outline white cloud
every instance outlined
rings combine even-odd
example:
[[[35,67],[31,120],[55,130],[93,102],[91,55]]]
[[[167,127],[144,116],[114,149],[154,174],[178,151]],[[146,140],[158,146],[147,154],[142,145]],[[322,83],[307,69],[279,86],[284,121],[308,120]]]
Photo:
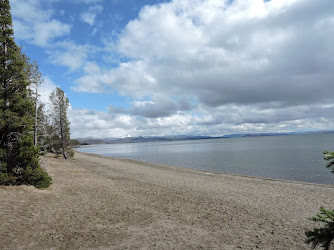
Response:
[[[74,2],[79,3],[91,4],[103,2],[103,0],[73,0]]]
[[[49,102],[49,97],[54,90],[58,87],[48,76],[43,76],[44,81],[42,83],[38,88],[38,91],[40,95],[40,101],[45,104],[47,105]]]
[[[46,22],[37,23],[34,25],[34,29],[33,33],[35,36],[33,39],[36,44],[42,46],[47,46],[50,42],[51,41],[58,37],[60,37],[66,35],[70,33],[70,26],[55,20],[50,20],[52,21]]]
[[[286,132],[297,131],[324,130],[334,127],[334,117],[313,117],[283,121],[263,122],[259,121],[239,122],[243,119],[241,116],[247,114],[247,108],[244,108],[241,113],[224,112],[224,115],[230,116],[225,118],[226,122],[222,120],[223,113],[212,113],[196,115],[189,113],[179,112],[168,117],[150,118],[145,118],[128,114],[123,114],[99,111],[93,111],[85,109],[77,109],[69,111],[71,123],[71,136],[74,138],[80,138],[90,136],[101,138],[134,136],[149,136],[156,135],[156,136],[189,134],[200,135],[221,136],[225,134],[244,133]],[[238,122],[234,122],[233,119],[238,119]]]
[[[83,66],[88,57],[88,52],[92,53],[95,49],[91,46],[87,45],[79,45],[75,43],[72,41],[63,41],[65,42],[60,42],[55,45],[52,49],[48,51],[50,61],[54,64],[55,64],[68,67],[71,71],[77,70]]]
[[[47,76],[42,76],[43,80],[43,81],[38,87],[39,101],[45,105],[44,108],[44,110],[45,114],[49,114],[51,110],[50,100],[49,98],[51,94],[58,86]]]
[[[115,108],[111,105],[108,112],[77,109],[70,111],[73,137],[91,136],[104,137],[119,137],[129,135],[197,134],[218,135],[243,132],[262,132],[329,129],[334,129],[334,103],[331,90],[334,78],[333,46],[334,42],[334,2],[330,0],[317,1],[307,0],[248,0],[221,1],[213,0],[176,0],[163,4],[143,8],[137,18],[129,22],[124,30],[117,35],[111,34],[113,38],[109,46],[100,50],[90,45],[79,45],[72,41],[56,42],[60,38],[69,34],[72,27],[55,20],[53,11],[42,11],[39,5],[40,0],[18,1],[20,5],[13,2],[15,31],[17,37],[31,42],[40,46],[57,45],[57,49],[48,48],[50,62],[55,64],[65,66],[78,75],[71,89],[78,92],[101,93],[116,92],[129,100],[128,107]],[[100,1],[88,0],[76,0],[75,3],[96,4],[80,14],[82,21],[92,26],[96,23],[97,15],[103,11]],[[99,59],[109,57],[114,57],[110,67]],[[101,54],[96,56],[98,50]]]
[[[67,112],[70,118],[71,126],[71,138],[78,138],[87,136],[102,137],[123,137],[127,135],[128,131],[132,129],[134,123],[133,118],[127,115],[120,114],[116,116],[110,113],[98,111],[93,111],[85,109],[74,109]]]
[[[79,70],[88,58],[88,52],[92,53],[96,49],[92,46],[87,44],[83,45],[78,44],[72,40],[69,40],[66,36],[71,34],[71,26],[53,18],[53,17],[57,12],[64,16],[64,10],[49,9],[45,9],[45,3],[40,0],[26,0],[28,1],[19,0],[12,3],[12,8],[15,36],[17,38],[28,42],[37,46],[44,47],[47,54],[49,54],[49,61],[54,64],[68,67],[72,71]],[[92,8],[92,10],[99,11],[103,7],[97,6]],[[87,3],[94,3],[100,1],[87,1]],[[60,38],[64,38],[65,36],[66,40],[60,40]]]
[[[146,97],[147,89],[153,91],[157,84],[154,76],[146,72],[147,71],[145,63],[139,61],[133,62],[121,63],[118,68],[114,68],[109,70],[101,69],[97,64],[93,63],[88,63],[84,68],[86,75],[76,80],[77,86],[73,87],[74,90],[81,92],[102,93],[107,89],[115,89],[119,90],[122,95],[128,95],[137,98],[141,98]],[[156,89],[157,91],[160,89]]]
[[[12,3],[13,24],[16,38],[27,41],[35,45],[46,47],[57,38],[66,36],[66,35],[70,34],[71,26],[67,24],[61,22],[52,18],[53,12],[52,10],[43,10],[40,5],[40,0],[29,0],[25,1],[21,0],[17,0]]]
[[[96,16],[103,11],[103,7],[100,5],[95,5],[97,6],[93,6],[89,7],[88,11],[83,12],[81,13],[81,17],[82,21],[90,25],[91,26],[93,26],[95,23]]]
[[[101,93],[105,90],[105,86],[101,83],[105,77],[105,76],[101,71],[101,70],[97,64],[93,62],[87,62],[85,66],[84,67],[84,71],[86,75],[76,80],[77,87],[73,87],[74,90],[80,92]]]
[[[334,117],[333,109],[323,107],[334,105],[330,90],[334,79],[332,54],[334,41],[333,29],[334,11],[334,2],[329,0],[318,2],[307,0],[273,0],[266,2],[259,0],[246,1],[236,0],[231,3],[212,0],[203,1],[175,0],[169,3],[144,7],[137,19],[130,21],[120,36],[117,44],[118,52],[131,60],[119,64],[116,68],[106,69],[95,65],[93,70],[86,70],[86,75],[77,80],[75,91],[102,92],[110,88],[125,96],[129,96],[136,100],[148,99],[151,101],[134,101],[128,109],[120,112],[138,120],[133,127],[146,128],[144,133],[157,131],[162,128],[180,132],[193,131],[204,132],[208,129],[220,134],[224,131],[283,131],[325,128],[327,123],[327,128],[333,128],[333,120],[325,117]],[[181,97],[189,103],[195,102],[199,105],[190,106],[192,110],[182,110],[174,100]]]

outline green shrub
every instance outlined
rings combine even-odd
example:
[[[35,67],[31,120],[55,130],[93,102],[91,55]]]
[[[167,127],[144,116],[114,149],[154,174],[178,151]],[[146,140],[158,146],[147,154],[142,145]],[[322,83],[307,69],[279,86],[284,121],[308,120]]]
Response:
[[[22,170],[20,173],[22,180],[22,182],[27,184],[32,185],[38,188],[45,188],[51,185],[53,179],[48,175],[46,171],[42,169],[39,163],[38,158],[38,150],[33,144],[32,138],[27,136],[23,136],[19,143],[19,147],[17,159],[18,159],[20,168]]]
[[[0,184],[5,183],[8,179],[8,174],[6,173],[1,173],[0,171]]]
[[[69,149],[67,153],[67,155],[69,158],[73,158],[74,157],[74,153],[75,153],[73,149]]]
[[[35,168],[34,167],[39,167],[39,163],[38,158],[39,154],[38,149],[34,146],[32,137],[24,135],[19,141],[18,146],[17,152],[14,152],[17,154],[16,159],[16,165],[20,167],[18,168],[25,169],[29,167]]]
[[[18,182],[17,181],[18,178],[12,175],[8,175],[7,173],[1,173],[0,171],[0,185],[4,185],[8,186],[9,185],[14,185]]]
[[[23,177],[26,182],[36,187],[37,188],[43,189],[49,187],[52,183],[52,178],[48,175],[46,171],[45,171],[40,167],[34,168],[28,167],[24,173]]]

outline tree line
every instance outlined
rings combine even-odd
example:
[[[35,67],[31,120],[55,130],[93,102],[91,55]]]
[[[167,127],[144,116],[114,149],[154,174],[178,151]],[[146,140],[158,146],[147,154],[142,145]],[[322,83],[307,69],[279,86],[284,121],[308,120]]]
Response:
[[[47,114],[45,111],[45,105],[40,100],[39,87],[43,80],[36,61],[31,63],[28,57],[24,54],[19,46],[15,43],[9,0],[0,0],[0,184],[30,184],[42,189],[52,184],[52,179],[41,166],[39,160],[39,155],[48,152],[62,154],[65,159],[73,154],[70,148],[70,135],[69,122],[67,116],[67,109],[69,105],[69,101],[62,90],[58,88],[51,93],[50,98],[50,108]]]

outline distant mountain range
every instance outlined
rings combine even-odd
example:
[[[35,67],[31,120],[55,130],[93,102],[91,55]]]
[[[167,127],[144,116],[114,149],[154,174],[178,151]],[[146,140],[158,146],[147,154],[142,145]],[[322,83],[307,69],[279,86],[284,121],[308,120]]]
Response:
[[[216,137],[206,136],[185,135],[167,136],[155,136],[149,137],[151,136],[145,137],[141,136],[137,137],[113,138],[93,138],[95,137],[77,138],[77,140],[82,144],[106,144],[129,143],[149,142],[168,141],[191,140],[209,139],[230,138],[252,137],[269,136],[289,135],[306,134],[315,134],[330,133],[334,133],[334,130],[330,130],[328,131],[311,131],[280,133],[257,133],[237,134],[233,134]]]
[[[159,136],[145,137],[141,136],[137,137],[114,138],[92,138],[94,137],[81,138],[75,139],[78,140],[80,143],[85,144],[107,144],[126,143],[130,143],[147,142],[168,141],[189,140],[208,139],[219,138],[221,137],[200,136],[189,136],[180,135],[176,136]]]

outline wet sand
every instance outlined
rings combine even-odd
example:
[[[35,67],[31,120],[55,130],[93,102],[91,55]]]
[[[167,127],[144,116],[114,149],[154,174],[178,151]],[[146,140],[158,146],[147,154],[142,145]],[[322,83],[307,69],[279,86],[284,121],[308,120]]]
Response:
[[[304,242],[305,238],[304,234],[305,230],[312,229],[316,224],[306,218],[317,213],[321,205],[334,209],[334,186],[261,179],[196,171],[87,154],[76,152],[75,158],[70,160],[56,159],[49,155],[44,160],[44,166],[53,178],[53,183],[47,190],[39,190],[33,187],[24,186],[16,187],[0,187],[0,249],[202,249],[256,249],[311,249]]]

